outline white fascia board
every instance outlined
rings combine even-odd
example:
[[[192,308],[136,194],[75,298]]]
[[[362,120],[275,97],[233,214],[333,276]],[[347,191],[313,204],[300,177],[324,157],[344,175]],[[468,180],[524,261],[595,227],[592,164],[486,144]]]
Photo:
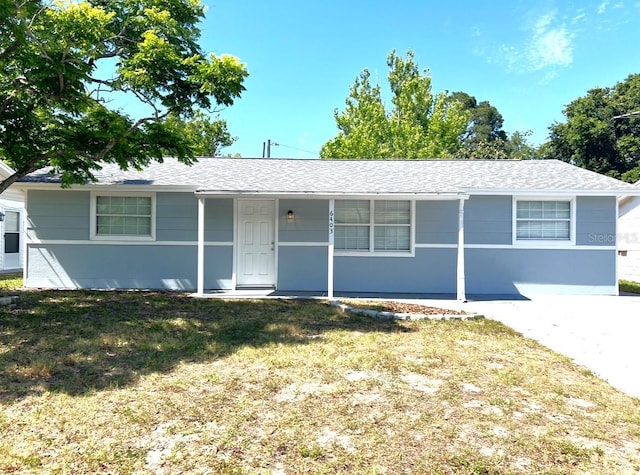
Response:
[[[568,189],[564,190],[553,189],[545,190],[513,189],[503,190],[505,189],[495,190],[486,189],[488,190],[467,190],[467,193],[472,196],[477,195],[505,195],[510,196],[515,195],[538,196],[614,196],[618,197],[631,196],[640,196],[640,190],[581,190]]]
[[[226,198],[249,197],[291,199],[361,199],[418,200],[451,200],[468,199],[469,195],[465,193],[457,193],[453,192],[449,193],[339,193],[331,192],[327,193],[321,192],[272,192],[250,191],[195,191],[196,196],[212,198]]]
[[[125,192],[194,192],[197,186],[187,185],[155,185],[151,184],[147,185],[143,184],[130,185],[124,184],[100,184],[72,185],[66,188],[61,187],[60,183],[44,183],[18,182],[12,186],[25,190],[50,190],[73,191],[102,191]]]
[[[0,161],[0,176],[6,178],[14,174],[15,172],[14,170],[1,160]]]

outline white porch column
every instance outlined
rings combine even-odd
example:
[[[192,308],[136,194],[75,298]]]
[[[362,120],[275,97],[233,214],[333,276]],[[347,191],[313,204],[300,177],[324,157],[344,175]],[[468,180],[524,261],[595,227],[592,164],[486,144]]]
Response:
[[[197,255],[197,295],[203,296],[204,292],[204,229],[205,207],[205,198],[199,196],[198,201],[198,232]]]
[[[458,236],[457,259],[457,300],[462,302],[466,301],[465,278],[464,243],[465,245],[464,236],[464,205],[466,198],[461,197],[459,200],[458,219]]]
[[[328,242],[328,292],[327,290],[328,299],[333,300],[334,284],[334,236],[335,200],[330,198],[329,203],[329,220],[328,225],[329,229]]]

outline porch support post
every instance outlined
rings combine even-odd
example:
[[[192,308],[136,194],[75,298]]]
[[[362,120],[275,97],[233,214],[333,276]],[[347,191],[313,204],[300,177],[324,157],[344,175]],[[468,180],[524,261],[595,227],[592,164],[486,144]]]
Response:
[[[458,218],[458,235],[457,258],[457,300],[461,302],[466,302],[465,277],[464,244],[465,246],[464,235],[464,204],[467,197],[459,197]]]
[[[328,242],[328,286],[327,295],[329,300],[333,300],[334,286],[334,229],[335,207],[335,199],[329,199],[329,220],[328,225],[329,229]]]
[[[202,296],[204,295],[204,228],[205,206],[205,198],[199,196],[198,201],[198,232],[197,255],[197,295]]]
[[[614,295],[618,296],[620,295],[619,280],[620,276],[619,263],[620,261],[618,251],[619,253],[619,244],[620,238],[616,239],[614,264],[615,266],[615,291]],[[619,236],[619,215],[620,207],[619,205],[621,197],[616,195],[615,212],[615,236]]]

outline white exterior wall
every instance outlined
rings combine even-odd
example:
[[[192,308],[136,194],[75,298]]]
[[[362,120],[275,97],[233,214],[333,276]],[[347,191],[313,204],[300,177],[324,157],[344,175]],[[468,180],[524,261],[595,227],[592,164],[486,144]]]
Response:
[[[640,251],[627,251],[625,255],[620,255],[618,260],[619,266],[619,278],[622,279],[640,282]]]
[[[618,245],[619,255],[618,259],[619,271],[619,278],[640,282],[640,197],[633,197],[622,200],[619,207],[618,236]]]
[[[0,211],[4,213],[7,211],[16,211],[20,212],[21,221],[24,217],[24,193],[12,186],[0,194]],[[4,236],[5,228],[5,224],[3,220],[0,224],[0,270],[6,269],[5,262]],[[0,161],[0,180],[6,178],[13,171]],[[21,249],[18,259],[19,267],[23,267],[24,257]],[[20,242],[23,243],[23,226],[20,222],[20,232],[21,230]],[[9,267],[15,268],[13,265]]]

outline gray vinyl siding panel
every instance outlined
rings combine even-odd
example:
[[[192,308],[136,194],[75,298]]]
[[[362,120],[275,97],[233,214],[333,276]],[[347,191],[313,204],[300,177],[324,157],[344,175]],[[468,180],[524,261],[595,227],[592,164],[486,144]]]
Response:
[[[90,192],[80,191],[29,190],[27,199],[28,213],[28,219],[26,227],[26,232],[29,239],[50,240],[89,240],[90,204]]]
[[[466,294],[497,294],[514,295],[520,293],[524,289],[542,290],[546,288],[551,289],[558,293],[566,293],[575,288],[580,293],[589,289],[597,294],[598,288],[607,289],[616,285],[615,259],[617,254],[612,250],[536,249],[515,249],[465,249]]]
[[[83,192],[62,190],[58,191],[50,190],[46,191],[30,190],[28,196],[28,213],[27,234],[30,239],[47,240],[90,240],[90,192]],[[177,193],[161,192],[156,194],[156,241],[197,241],[197,223],[198,201],[193,193]],[[205,241],[218,242],[233,242],[233,199],[206,199],[205,204]]]
[[[319,200],[309,199],[296,200],[288,199],[281,199],[279,202],[279,215],[278,219],[279,229],[279,235],[278,237],[280,242],[328,242],[328,217],[329,201],[323,199]],[[287,220],[287,214],[289,210],[293,211],[295,217],[293,221]]]
[[[198,202],[193,193],[156,193],[156,241],[190,241],[192,242],[197,240],[197,220]]]
[[[194,290],[197,286],[197,246],[98,245],[87,244],[69,245],[53,245],[31,245],[28,250],[29,270],[25,286],[30,287],[85,288],[108,289],[151,289]],[[207,246],[205,250],[205,289],[231,288],[232,262],[233,255],[231,246]]]
[[[197,241],[197,227],[198,201],[193,193],[156,193],[156,241]],[[233,199],[205,199],[205,241],[216,242],[233,242]]]
[[[617,201],[615,197],[577,197],[576,202],[576,245],[603,246],[615,246],[616,242],[616,213]]]
[[[381,292],[404,293],[456,293],[456,249],[427,249],[416,249],[415,257],[364,257],[336,256],[334,266],[334,287],[337,292]]]
[[[283,291],[313,291],[326,292],[328,285],[328,248],[324,246],[280,246],[278,253],[278,280],[277,289]]]
[[[456,244],[458,237],[458,201],[445,201],[417,201],[415,207],[415,240],[416,244]]]
[[[156,197],[156,242],[136,245],[89,242],[90,208],[91,192],[67,190],[30,190],[28,194],[28,221],[26,230],[30,239],[41,240],[43,244],[29,244],[26,287],[94,288],[106,289],[135,288],[190,290],[196,289],[198,199],[190,192],[157,192]],[[500,245],[505,247],[495,249],[465,248],[467,294],[496,294],[515,295],[528,289],[545,288],[560,293],[577,292],[610,293],[616,286],[615,251],[597,246],[615,246],[616,221],[616,197],[576,197],[576,245],[593,246],[593,250],[571,249],[535,249],[511,248],[512,232],[512,196],[472,196],[465,204],[465,243],[469,245]],[[437,246],[415,249],[414,257],[334,256],[334,288],[336,292],[454,294],[456,289],[457,249],[449,246],[457,244],[458,200],[418,200],[415,204],[415,243]],[[327,245],[285,245],[289,243],[326,243],[328,239],[328,199],[283,199],[279,201],[278,234],[280,245],[278,249],[278,290],[327,292]],[[234,238],[234,200],[230,198],[206,198],[205,203],[205,242],[232,243]],[[205,246],[205,289],[231,288],[234,255],[232,245]],[[46,240],[85,241],[77,244],[47,244]],[[165,241],[190,243],[186,245],[162,245]],[[296,218],[289,222],[286,215],[291,208]]]
[[[464,222],[465,226],[465,243],[470,244],[479,244],[508,245],[512,243],[512,196],[472,196],[465,204],[465,208],[464,212],[465,216]]]
[[[205,202],[205,241],[214,242],[233,242],[234,216],[234,199],[207,199]],[[197,227],[197,218],[196,220],[196,229]],[[197,207],[197,199],[196,201],[196,209]]]

